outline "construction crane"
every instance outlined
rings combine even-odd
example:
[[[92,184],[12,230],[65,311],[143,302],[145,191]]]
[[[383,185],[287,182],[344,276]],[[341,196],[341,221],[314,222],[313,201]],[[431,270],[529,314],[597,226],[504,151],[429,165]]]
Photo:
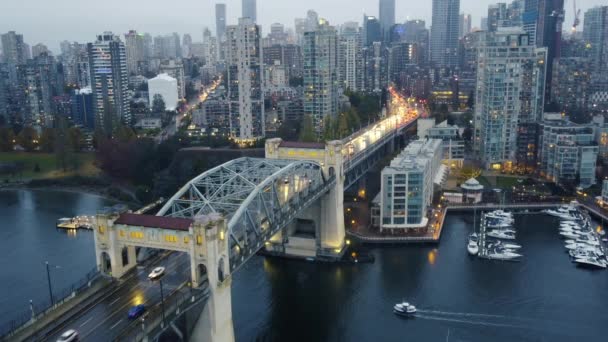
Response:
[[[573,0],[574,14],[575,14],[574,21],[572,27],[572,33],[575,33],[578,25],[580,24],[580,9],[577,10],[576,1],[577,0]]]

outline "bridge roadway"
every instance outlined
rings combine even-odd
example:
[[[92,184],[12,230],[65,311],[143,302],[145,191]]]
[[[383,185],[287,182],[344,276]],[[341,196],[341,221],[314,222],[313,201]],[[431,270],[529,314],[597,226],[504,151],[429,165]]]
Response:
[[[63,332],[69,329],[74,329],[78,331],[82,341],[110,341],[115,339],[122,331],[128,327],[132,320],[128,319],[128,311],[133,305],[143,304],[148,308],[160,303],[161,299],[159,283],[151,282],[147,277],[150,271],[157,266],[164,266],[168,272],[163,278],[163,293],[165,297],[176,290],[183,283],[189,281],[190,275],[190,261],[187,254],[173,252],[166,257],[150,266],[145,268],[138,267],[135,272],[128,275],[112,293],[103,297],[91,307],[71,320],[60,330],[52,332],[45,340],[56,341]]]

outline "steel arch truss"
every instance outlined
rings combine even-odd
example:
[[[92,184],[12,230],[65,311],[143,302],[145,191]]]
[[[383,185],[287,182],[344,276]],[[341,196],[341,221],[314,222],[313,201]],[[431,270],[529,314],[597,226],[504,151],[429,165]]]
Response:
[[[176,193],[156,215],[191,218],[211,213],[221,213],[228,221],[228,231],[230,254],[230,270],[233,271],[264,245],[271,237],[295,218],[296,214],[307,207],[328,191],[335,183],[335,178],[326,179],[319,164],[309,161],[276,160],[256,158],[239,158],[212,169],[193,179]]]

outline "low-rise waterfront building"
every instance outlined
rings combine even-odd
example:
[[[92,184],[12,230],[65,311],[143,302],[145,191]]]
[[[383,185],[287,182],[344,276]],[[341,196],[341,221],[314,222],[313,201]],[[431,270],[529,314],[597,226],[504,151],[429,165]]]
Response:
[[[447,120],[435,125],[435,119],[421,119],[418,120],[418,138],[439,139],[443,141],[443,163],[453,168],[462,166],[464,162],[465,146],[464,141],[460,138],[458,126],[448,125]]]
[[[577,182],[580,187],[586,188],[596,183],[595,171],[599,148],[595,140],[595,134],[593,124],[579,125],[571,122],[559,114],[545,114],[545,120],[540,124],[539,159],[538,157],[541,175],[556,183]]]
[[[427,211],[432,201],[434,190],[434,183],[441,183],[440,176],[445,168],[441,163],[442,157],[442,141],[438,139],[420,139],[409,144],[381,173],[381,188],[379,205],[380,209],[380,230],[390,229],[419,228],[425,227],[428,222]]]

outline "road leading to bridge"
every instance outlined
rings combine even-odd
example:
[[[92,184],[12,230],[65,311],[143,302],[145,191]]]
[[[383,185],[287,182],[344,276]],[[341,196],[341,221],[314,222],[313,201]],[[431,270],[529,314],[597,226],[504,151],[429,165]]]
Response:
[[[139,268],[122,280],[116,291],[102,299],[93,306],[70,321],[61,331],[56,331],[47,339],[54,342],[64,330],[73,329],[78,331],[82,340],[87,341],[110,341],[116,338],[121,332],[126,327],[132,322],[128,317],[128,311],[133,305],[143,304],[148,308],[161,302],[160,289],[158,282],[151,282],[147,277],[152,268],[163,265],[166,269],[166,274],[163,278],[163,291],[165,297],[176,290],[183,283],[189,281],[190,275],[190,262],[188,256],[183,253],[172,253],[166,258],[146,268]]]

